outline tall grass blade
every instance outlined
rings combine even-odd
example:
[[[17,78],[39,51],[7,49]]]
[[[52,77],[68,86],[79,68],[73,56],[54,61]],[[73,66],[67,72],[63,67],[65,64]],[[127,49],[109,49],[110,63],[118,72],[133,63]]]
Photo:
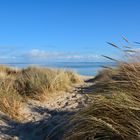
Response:
[[[122,38],[125,42],[129,43],[128,39],[126,37],[122,36]]]
[[[113,43],[107,42],[107,44],[108,44],[120,50],[122,49],[120,48],[116,45]]]
[[[122,46],[125,48],[131,49],[133,47],[127,46]]]
[[[119,61],[113,58],[103,55],[101,56],[104,57],[110,60],[112,60],[116,62],[120,62]]]
[[[127,52],[136,53],[138,51],[132,50],[124,50],[122,51]]]
[[[134,42],[135,44],[139,44],[140,46],[140,42]]]

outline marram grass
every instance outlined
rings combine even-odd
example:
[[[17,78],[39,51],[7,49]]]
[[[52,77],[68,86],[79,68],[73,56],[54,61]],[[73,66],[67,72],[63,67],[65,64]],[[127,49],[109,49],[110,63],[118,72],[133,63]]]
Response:
[[[69,71],[60,70],[43,68],[39,67],[30,67],[23,69],[18,69],[2,65],[1,67],[0,65],[0,111],[4,113],[11,118],[15,120],[22,120],[24,115],[22,114],[21,109],[23,104],[26,100],[24,99],[32,99],[41,100],[41,102],[44,98],[50,98],[48,97],[52,96],[53,92],[63,91],[65,90],[73,84],[83,82],[79,75],[73,72]],[[57,96],[56,93],[55,96]]]
[[[49,132],[46,137],[46,140],[139,140],[140,138],[140,63],[132,63],[126,62],[128,63],[121,63],[115,68],[111,68],[100,71],[98,75],[93,79],[94,84],[93,89],[93,103],[87,107],[78,112],[74,115],[70,117],[65,117],[61,123],[52,131]]]

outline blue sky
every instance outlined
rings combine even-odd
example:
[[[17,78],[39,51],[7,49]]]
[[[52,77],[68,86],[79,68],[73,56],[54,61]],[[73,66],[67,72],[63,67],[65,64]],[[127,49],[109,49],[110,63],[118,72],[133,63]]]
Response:
[[[114,42],[119,45],[123,43],[121,37],[125,36],[131,41],[140,41],[140,0],[0,0],[0,62],[15,62],[52,61],[103,61],[102,54],[114,56],[117,52],[106,44],[107,41]]]

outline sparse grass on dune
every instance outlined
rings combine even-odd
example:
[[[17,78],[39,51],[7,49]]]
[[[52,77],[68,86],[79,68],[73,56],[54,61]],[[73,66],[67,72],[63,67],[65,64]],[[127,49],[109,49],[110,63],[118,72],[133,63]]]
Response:
[[[15,120],[22,120],[23,118],[22,119],[23,116],[21,112],[21,108],[23,104],[24,99],[32,98],[33,99],[41,100],[45,98],[50,98],[48,97],[52,96],[53,92],[57,92],[63,90],[65,90],[73,84],[76,83],[82,82],[81,78],[76,73],[68,71],[61,70],[51,69],[36,67],[30,67],[23,69],[17,69],[5,66],[0,66],[0,111],[4,112],[7,115],[11,118]],[[57,96],[56,93],[55,96]]]
[[[0,73],[4,74],[8,76],[14,76],[20,72],[20,69],[19,69],[15,67],[11,67],[4,65],[0,65]]]
[[[21,112],[22,103],[22,99],[20,95],[18,93],[14,88],[14,84],[15,76],[11,75],[11,73],[15,74],[14,69],[11,69],[7,67],[3,66],[1,66],[0,69],[0,111],[2,111],[4,113],[12,119],[16,120],[18,121],[23,119],[23,116]]]
[[[72,72],[61,70],[50,69],[44,68],[30,67],[26,69],[23,69],[19,75],[18,75],[16,80],[15,81],[16,88],[18,92],[22,95],[24,95],[28,97],[39,99],[45,95],[47,96],[45,97],[49,97],[49,94],[57,91],[65,90],[69,87],[74,83],[77,83],[82,82],[82,81],[78,75]]]
[[[11,90],[4,90],[0,89],[0,111],[1,111],[7,115],[9,117],[14,120],[19,121],[23,120],[24,118],[24,114],[22,114],[22,110],[21,110],[23,103],[22,104],[22,99],[16,91],[9,89]]]
[[[76,73],[72,71],[66,71],[66,76],[67,74],[68,78],[71,82],[72,83],[82,83],[83,81],[83,79]]]
[[[99,73],[95,78],[94,82],[98,85],[102,85],[103,88],[99,90],[101,93],[104,92],[104,89],[108,89],[106,91],[111,93],[115,91],[115,92],[118,91],[126,92],[126,93],[131,95],[131,96],[135,97],[136,100],[139,100],[140,96],[139,97],[140,85],[140,63],[130,63],[126,62],[124,63],[120,63],[117,67],[117,68],[106,69],[99,72]]]

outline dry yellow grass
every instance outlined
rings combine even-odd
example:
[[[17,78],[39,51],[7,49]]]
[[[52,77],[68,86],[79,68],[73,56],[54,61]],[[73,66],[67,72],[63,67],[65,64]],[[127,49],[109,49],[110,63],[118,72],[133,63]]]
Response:
[[[24,118],[21,112],[22,102],[26,100],[23,99],[33,98],[32,99],[42,100],[45,98],[49,98],[49,96],[52,96],[52,93],[57,91],[65,90],[73,84],[76,83],[82,82],[81,78],[76,73],[69,71],[51,69],[36,67],[30,67],[23,69],[17,69],[5,66],[0,66],[0,111],[4,112],[7,115],[11,118],[16,120],[20,120]],[[55,96],[57,96],[56,93]]]
[[[65,90],[73,84],[76,83],[82,82],[82,81],[78,75],[73,72],[61,70],[51,69],[35,67],[28,67],[28,68],[21,70],[21,71],[17,76],[15,82],[15,86],[17,91],[22,95],[33,98],[38,99],[42,99],[40,98],[45,96],[44,95],[49,98],[49,94],[57,91]]]
[[[0,69],[0,111],[2,111],[4,113],[12,119],[16,120],[18,121],[23,119],[23,116],[21,112],[22,100],[22,99],[15,89],[14,89],[13,85],[14,85],[15,76],[13,75],[12,74],[12,73],[15,74],[16,72],[17,71],[12,68],[9,68],[5,66],[1,66]]]
[[[89,107],[81,111],[71,118],[69,119],[69,123],[66,125],[63,137],[62,139],[67,140],[80,140],[78,139],[85,140],[87,139],[92,140],[92,139],[99,140],[138,140],[140,137],[139,135],[140,131],[140,109],[138,110],[135,108],[130,107],[130,103],[129,106],[125,105],[122,104],[122,101],[116,102],[116,99],[110,100],[104,98],[102,99],[98,99]]]
[[[0,91],[0,111],[1,111],[7,115],[9,117],[14,120],[19,121],[23,120],[24,118],[24,113],[23,115],[21,108],[22,110],[22,101],[21,97],[18,97],[19,95],[13,91],[6,93],[5,91]]]
[[[57,139],[58,140],[115,140],[140,140],[140,63],[133,63],[125,62],[120,64],[115,68],[111,68],[100,71],[98,75],[92,80],[94,81],[93,92],[94,96],[93,97],[94,102],[88,107],[80,111],[71,117],[67,117],[52,131],[47,135],[46,139],[49,140]]]

